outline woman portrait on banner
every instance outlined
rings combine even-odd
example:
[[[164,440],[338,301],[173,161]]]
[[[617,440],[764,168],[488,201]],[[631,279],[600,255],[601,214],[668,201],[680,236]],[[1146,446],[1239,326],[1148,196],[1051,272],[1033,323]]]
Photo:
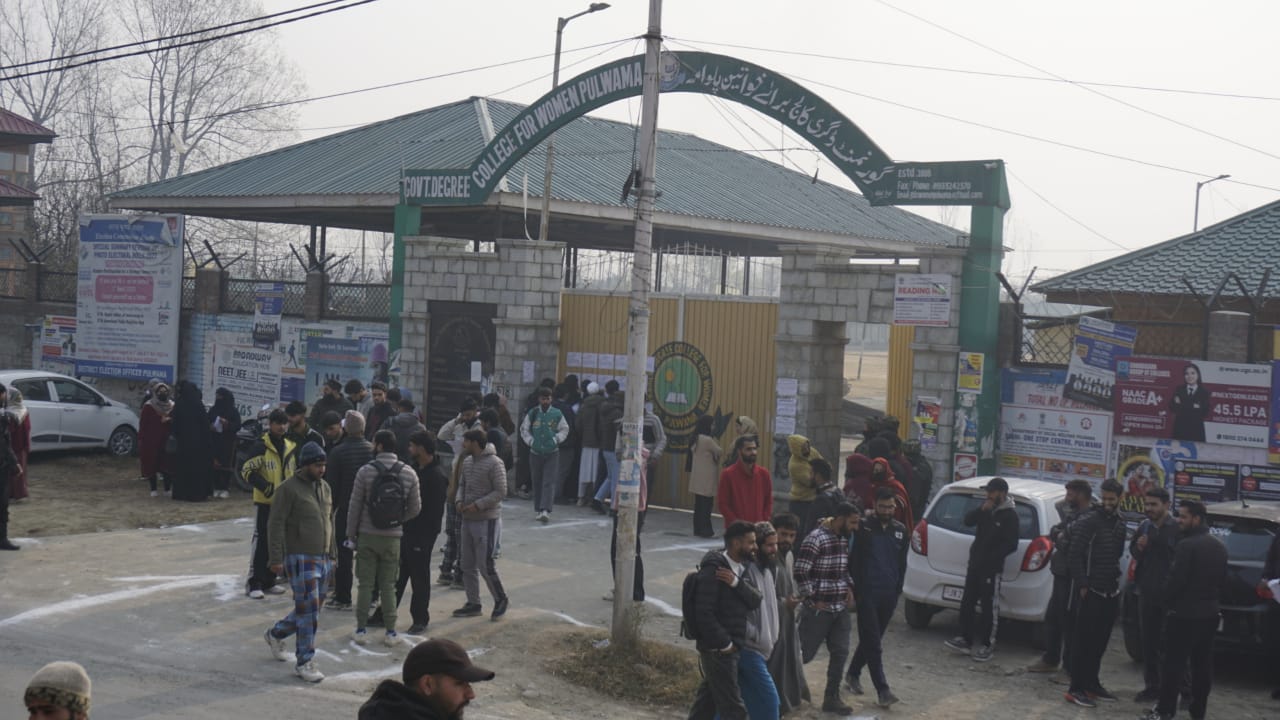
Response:
[[[153,379],[147,392],[147,398],[140,411],[138,446],[141,476],[148,481],[152,498],[158,496],[158,479],[163,478],[163,485],[166,495],[170,493],[172,488],[173,465],[175,456],[167,450],[171,434],[171,415],[174,405],[169,386],[158,379]]]
[[[241,416],[236,406],[233,393],[226,388],[220,387],[215,390],[215,402],[208,412],[207,416],[212,435],[213,476],[214,498],[228,498],[232,475],[237,472],[235,455],[237,436],[242,424]]]
[[[176,439],[177,458],[175,459],[176,469],[173,486],[173,499],[188,501],[204,501],[212,495],[212,436],[209,422],[200,389],[189,381],[178,382],[178,390],[172,414],[171,432]]]
[[[11,449],[18,460],[19,470],[10,475],[10,501],[28,498],[27,466],[31,444],[31,421],[20,390],[11,387],[7,393],[7,404],[6,411]]]
[[[1205,441],[1205,420],[1209,413],[1211,397],[1203,383],[1200,369],[1195,363],[1187,363],[1183,370],[1184,383],[1178,387],[1170,403],[1170,408],[1174,416],[1171,438],[1179,440],[1201,442]]]

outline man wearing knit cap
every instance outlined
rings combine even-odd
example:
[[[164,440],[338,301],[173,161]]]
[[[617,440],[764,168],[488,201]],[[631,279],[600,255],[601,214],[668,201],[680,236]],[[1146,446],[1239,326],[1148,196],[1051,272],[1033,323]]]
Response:
[[[24,703],[32,720],[88,720],[90,711],[91,681],[84,668],[75,662],[60,661],[50,663],[41,668],[30,680],[24,694]]]
[[[475,696],[472,683],[493,680],[495,672],[473,665],[465,649],[453,641],[446,639],[432,639],[419,644],[410,651],[403,664],[402,682],[390,679],[379,684],[370,699],[359,709],[358,720],[462,720],[465,708]]]
[[[265,638],[273,656],[282,662],[289,658],[283,641],[296,633],[296,674],[308,682],[320,682],[325,676],[314,666],[315,637],[321,603],[327,591],[335,549],[335,538],[332,522],[332,496],[330,486],[323,478],[326,468],[326,454],[318,444],[309,441],[300,451],[297,472],[282,484],[275,493],[269,524],[269,561],[272,572],[286,575],[292,588],[295,606],[289,614],[266,631]]]

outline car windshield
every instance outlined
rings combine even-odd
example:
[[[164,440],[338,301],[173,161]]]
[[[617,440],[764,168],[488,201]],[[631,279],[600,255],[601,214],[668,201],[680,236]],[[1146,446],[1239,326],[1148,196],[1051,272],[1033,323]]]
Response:
[[[927,518],[929,524],[957,533],[973,536],[977,528],[965,526],[963,519],[968,512],[981,506],[985,499],[985,495],[973,495],[965,493],[954,492],[943,494],[929,511]],[[1034,507],[1015,498],[1015,507],[1019,520],[1019,539],[1033,539],[1041,534],[1037,510]]]
[[[1265,562],[1266,556],[1275,535],[1275,527],[1264,521],[1221,516],[1209,516],[1210,533],[1221,540],[1227,547],[1229,560],[1234,563],[1261,564]]]

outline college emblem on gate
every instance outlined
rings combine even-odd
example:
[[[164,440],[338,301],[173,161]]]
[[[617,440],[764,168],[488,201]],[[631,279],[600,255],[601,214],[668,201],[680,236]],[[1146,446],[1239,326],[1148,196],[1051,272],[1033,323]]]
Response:
[[[676,452],[685,450],[698,417],[709,411],[713,392],[713,379],[710,365],[701,351],[690,343],[674,341],[661,346],[654,352],[654,369],[649,381],[649,392],[655,413],[662,422],[669,438],[669,449]]]

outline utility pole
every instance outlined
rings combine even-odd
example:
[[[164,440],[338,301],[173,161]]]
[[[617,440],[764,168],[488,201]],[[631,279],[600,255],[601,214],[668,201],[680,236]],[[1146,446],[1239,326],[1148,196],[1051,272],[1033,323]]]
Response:
[[[632,281],[629,305],[629,324],[628,359],[622,432],[623,448],[618,486],[617,549],[612,634],[612,641],[625,647],[636,647],[639,639],[637,609],[633,600],[638,514],[641,487],[644,404],[647,386],[646,371],[649,317],[649,293],[652,271],[652,220],[655,198],[655,172],[661,36],[661,0],[650,0],[644,69],[639,148],[639,176]]]
[[[550,205],[554,167],[554,132],[546,140],[547,153],[544,174],[544,182],[538,240],[543,241],[548,240]],[[553,66],[553,79],[552,90],[559,86],[559,77],[563,31],[569,22],[578,17],[608,9],[610,4],[602,2],[594,2],[587,9],[567,17],[561,17],[557,19],[556,35]]]

